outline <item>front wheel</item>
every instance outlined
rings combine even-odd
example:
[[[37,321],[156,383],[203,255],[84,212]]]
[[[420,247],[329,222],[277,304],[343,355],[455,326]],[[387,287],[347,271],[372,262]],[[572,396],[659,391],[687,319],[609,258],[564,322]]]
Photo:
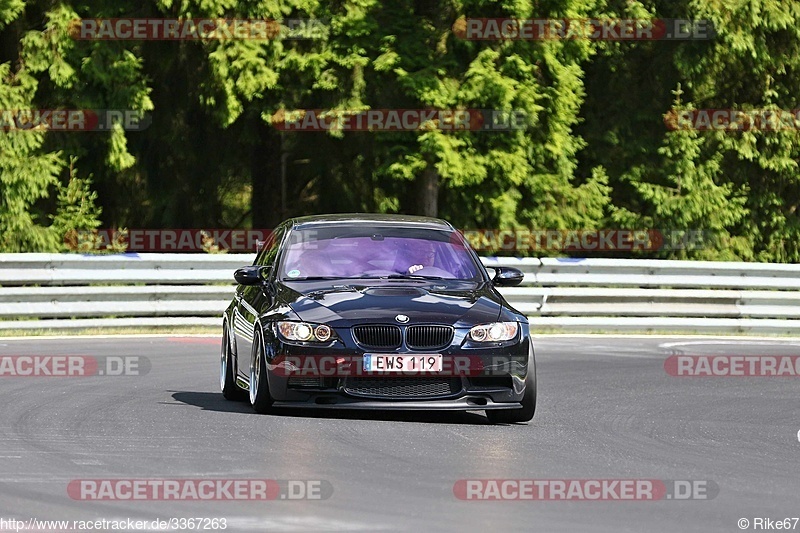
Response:
[[[260,414],[267,414],[275,400],[270,396],[267,374],[266,364],[264,355],[263,340],[260,332],[256,331],[254,335],[253,349],[252,353],[250,369],[250,381],[249,392],[250,402],[255,411]]]
[[[237,386],[235,381],[236,371],[234,364],[227,324],[224,324],[221,344],[220,357],[220,388],[224,398],[228,400],[236,401],[240,401],[245,399],[244,391]]]
[[[535,362],[532,347],[528,363],[528,370],[525,382],[525,390],[523,398],[521,402],[521,407],[517,409],[497,410],[486,410],[487,419],[493,423],[509,423],[528,422],[533,419],[535,413],[537,396],[536,385]]]

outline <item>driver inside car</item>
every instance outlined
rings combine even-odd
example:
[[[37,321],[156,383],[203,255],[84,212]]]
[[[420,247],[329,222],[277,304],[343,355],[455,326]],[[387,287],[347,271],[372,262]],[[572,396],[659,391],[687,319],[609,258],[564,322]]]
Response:
[[[408,245],[405,249],[400,252],[405,261],[401,271],[404,274],[413,274],[422,269],[428,267],[433,267],[436,259],[436,250],[432,242],[425,241],[421,241],[412,245]]]

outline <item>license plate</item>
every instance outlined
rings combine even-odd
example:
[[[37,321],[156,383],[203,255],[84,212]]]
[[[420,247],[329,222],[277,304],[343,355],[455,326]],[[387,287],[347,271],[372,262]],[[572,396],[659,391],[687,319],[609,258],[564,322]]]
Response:
[[[369,372],[394,372],[405,373],[428,372],[442,372],[442,356],[439,354],[405,354],[401,355],[395,354],[365,354],[363,358],[363,370]]]

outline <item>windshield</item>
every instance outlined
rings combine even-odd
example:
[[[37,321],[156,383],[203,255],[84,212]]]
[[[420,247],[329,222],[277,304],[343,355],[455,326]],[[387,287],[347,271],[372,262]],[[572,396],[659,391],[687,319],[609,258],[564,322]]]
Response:
[[[298,281],[308,279],[368,278],[409,278],[475,280],[480,278],[478,268],[463,239],[455,232],[407,228],[347,227],[338,226],[319,229],[295,230],[291,234],[281,262],[279,277],[285,281]]]

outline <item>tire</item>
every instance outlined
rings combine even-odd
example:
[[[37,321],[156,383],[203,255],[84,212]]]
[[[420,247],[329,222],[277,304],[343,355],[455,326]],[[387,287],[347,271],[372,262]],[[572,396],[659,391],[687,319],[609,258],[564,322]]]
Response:
[[[263,339],[257,325],[254,338],[250,369],[250,381],[249,394],[250,402],[254,410],[260,414],[265,414],[269,413],[274,402],[274,400],[270,394],[269,389],[266,366],[263,347]]]
[[[528,370],[525,382],[525,391],[521,403],[521,407],[517,409],[493,410],[486,410],[487,419],[492,423],[511,423],[528,422],[533,419],[536,408],[537,395],[536,384],[535,361],[532,347],[530,350],[528,365]]]
[[[236,369],[230,347],[230,342],[227,324],[224,324],[220,353],[220,388],[224,398],[231,401],[242,401],[247,398],[245,392],[237,386],[235,378],[236,376]]]

